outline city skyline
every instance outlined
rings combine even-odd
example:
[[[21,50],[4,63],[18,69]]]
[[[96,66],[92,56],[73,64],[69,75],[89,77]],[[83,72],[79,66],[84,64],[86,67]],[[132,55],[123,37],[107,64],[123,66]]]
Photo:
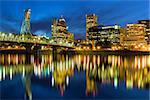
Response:
[[[0,31],[6,32],[19,33],[20,33],[21,26],[24,14],[23,15],[23,10],[27,8],[31,8],[31,31],[33,34],[51,36],[51,29],[52,19],[56,17],[56,18],[60,18],[62,14],[66,20],[67,26],[69,26],[69,31],[73,33],[75,35],[75,39],[85,39],[86,30],[85,23],[86,25],[85,19],[86,21],[85,15],[88,14],[95,13],[98,17],[98,22],[99,24],[110,25],[118,24],[124,27],[129,23],[135,23],[139,20],[149,19],[148,6],[148,0],[140,1],[142,0],[126,1],[115,0],[99,1],[96,0],[92,1],[91,0],[85,1],[77,0],[76,2],[75,0],[69,1],[59,0],[55,1],[49,0],[44,2],[38,1],[12,1],[11,4],[7,1],[1,1],[0,3],[1,7],[1,11],[0,18],[2,19],[0,22]]]

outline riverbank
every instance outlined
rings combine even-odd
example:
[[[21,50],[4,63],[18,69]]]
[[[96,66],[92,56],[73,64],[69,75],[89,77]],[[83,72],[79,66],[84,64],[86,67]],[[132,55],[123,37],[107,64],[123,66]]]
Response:
[[[111,55],[150,55],[150,52],[146,51],[138,51],[124,50],[99,50],[95,51],[89,50],[84,50],[80,51],[69,51],[68,53],[82,54],[98,54]]]
[[[95,54],[110,55],[150,55],[150,52],[146,51],[137,51],[123,50],[99,50],[95,51],[89,50],[81,50],[83,51],[79,50],[81,51],[77,50],[69,50],[67,51],[62,51],[58,53],[63,54]],[[27,53],[26,50],[0,50],[0,54],[15,54],[19,53],[20,54],[26,54]],[[41,50],[37,53],[42,54],[47,54],[54,53],[50,50]],[[33,51],[30,51],[29,54],[35,54],[38,52]]]

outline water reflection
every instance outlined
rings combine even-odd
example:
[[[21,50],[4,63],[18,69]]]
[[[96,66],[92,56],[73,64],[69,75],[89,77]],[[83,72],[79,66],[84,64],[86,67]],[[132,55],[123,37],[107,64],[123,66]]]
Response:
[[[1,54],[0,57],[0,81],[4,81],[7,79],[13,80],[14,77],[18,74],[22,76],[22,81],[25,88],[25,93],[30,100],[32,97],[31,85],[32,83],[31,78],[37,77],[40,81],[41,79],[47,77],[50,79],[50,83],[51,87],[55,87],[56,88],[60,91],[60,95],[63,96],[65,91],[69,85],[70,81],[70,78],[74,78],[74,73],[77,72],[85,72],[85,81],[86,79],[85,87],[86,85],[85,94],[87,96],[92,94],[94,96],[98,93],[97,84],[113,84],[114,88],[118,87],[122,81],[125,81],[126,89],[135,87],[140,88],[149,88],[150,78],[150,55],[134,56],[124,56],[108,55],[102,56],[104,55],[59,55],[59,54],[54,56],[50,54],[51,55],[34,55],[12,54]]]

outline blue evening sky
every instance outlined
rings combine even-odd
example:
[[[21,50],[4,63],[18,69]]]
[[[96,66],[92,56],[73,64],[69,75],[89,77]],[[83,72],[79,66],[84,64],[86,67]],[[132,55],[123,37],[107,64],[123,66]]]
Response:
[[[99,24],[110,25],[118,24],[122,26],[123,27],[125,27],[127,23],[137,23],[138,20],[149,19],[150,19],[150,15],[149,11],[150,9],[149,4],[149,0],[0,0],[0,31],[7,32],[18,33],[18,35],[20,31],[24,13],[24,9],[30,8],[31,10],[31,31],[33,34],[40,35],[45,35],[50,37],[51,35],[51,29],[52,19],[56,17],[56,18],[60,18],[62,14],[66,20],[70,32],[74,33],[76,39],[85,39],[85,29],[86,31],[85,24],[85,15],[88,14],[95,13],[98,17],[98,22]]]

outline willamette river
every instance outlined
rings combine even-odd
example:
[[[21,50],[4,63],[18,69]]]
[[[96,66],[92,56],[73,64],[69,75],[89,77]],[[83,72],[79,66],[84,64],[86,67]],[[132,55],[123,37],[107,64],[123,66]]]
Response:
[[[81,54],[75,55],[61,55],[57,54],[55,56],[51,54],[47,55],[36,55],[14,54],[0,54],[0,90],[1,88],[0,94],[1,100],[4,99],[23,99],[27,98],[31,99],[45,99],[47,100],[51,98],[56,99],[83,99],[87,98],[106,99],[111,99],[115,98],[119,100],[120,99],[132,99],[130,100],[137,99],[149,99],[150,77],[150,55],[131,55],[126,56],[116,55],[79,55]]]

